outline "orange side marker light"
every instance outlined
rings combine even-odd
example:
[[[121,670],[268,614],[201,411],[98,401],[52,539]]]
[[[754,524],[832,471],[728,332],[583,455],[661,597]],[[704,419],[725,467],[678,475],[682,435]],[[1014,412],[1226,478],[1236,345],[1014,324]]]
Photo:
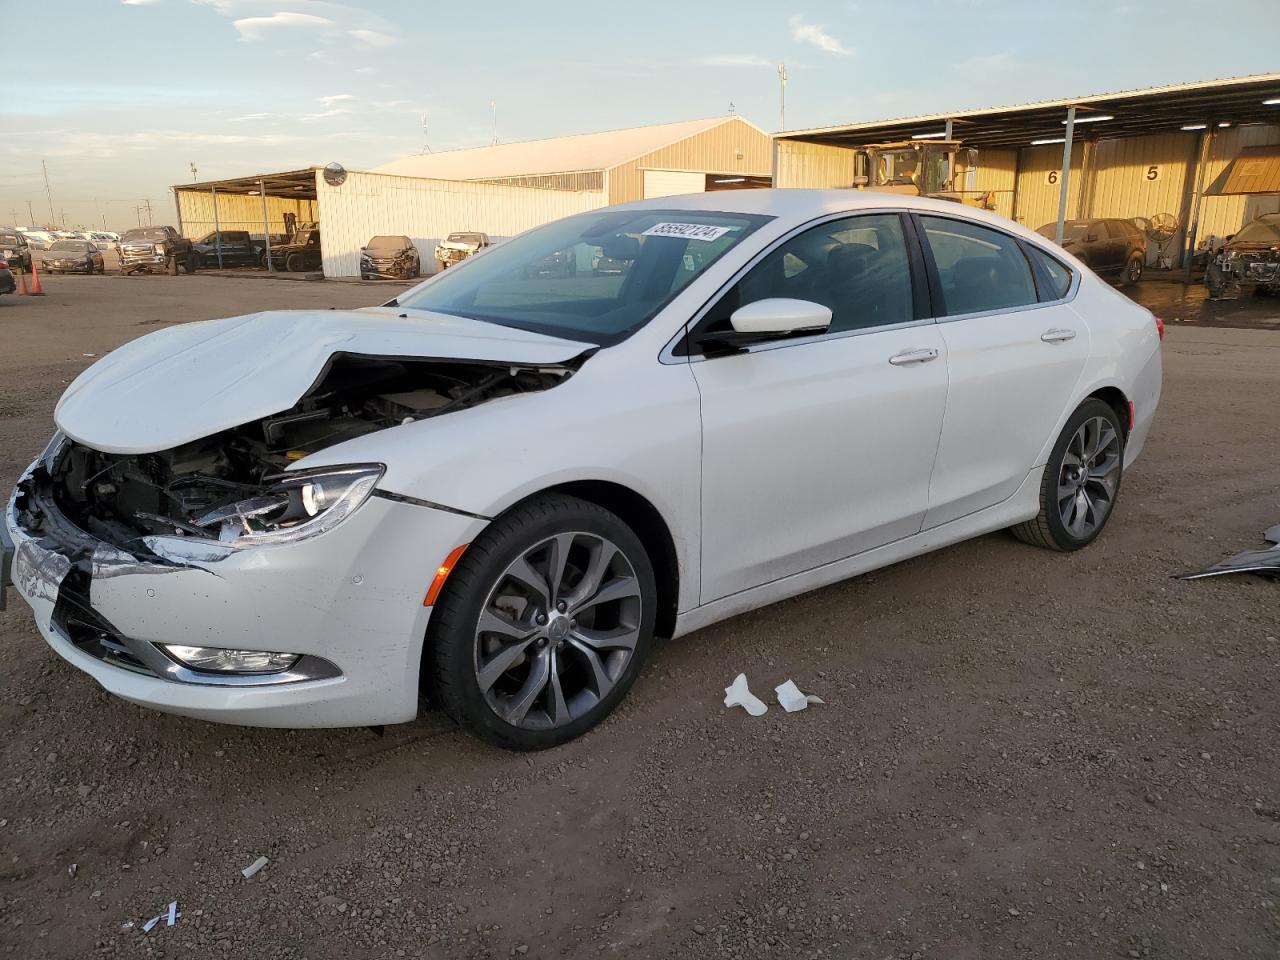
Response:
[[[469,545],[463,544],[453,549],[438,568],[423,601],[423,607],[433,607],[449,575]]]

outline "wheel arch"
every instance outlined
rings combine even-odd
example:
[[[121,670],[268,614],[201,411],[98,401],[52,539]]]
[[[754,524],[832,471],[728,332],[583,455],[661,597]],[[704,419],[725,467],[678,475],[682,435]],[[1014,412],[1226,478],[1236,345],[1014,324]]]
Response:
[[[599,480],[571,480],[542,488],[507,507],[507,511],[534,497],[548,494],[561,493],[595,504],[618,516],[636,534],[650,557],[659,594],[655,635],[669,638],[674,630],[679,604],[680,566],[674,538],[665,517],[650,500],[630,487],[613,481]]]
[[[1106,386],[1097,388],[1082,400],[1098,399],[1108,404],[1116,413],[1126,438],[1132,429],[1129,399],[1122,390],[1114,386]]]

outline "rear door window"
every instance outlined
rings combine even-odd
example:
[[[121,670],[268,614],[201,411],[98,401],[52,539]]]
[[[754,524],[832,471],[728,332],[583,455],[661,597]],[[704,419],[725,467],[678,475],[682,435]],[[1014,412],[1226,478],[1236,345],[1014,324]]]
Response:
[[[1018,243],[1013,237],[996,230],[965,221],[933,216],[920,216],[920,221],[933,256],[943,294],[945,310],[939,315],[951,316],[1010,309],[1037,303],[1038,298],[1030,266]]]

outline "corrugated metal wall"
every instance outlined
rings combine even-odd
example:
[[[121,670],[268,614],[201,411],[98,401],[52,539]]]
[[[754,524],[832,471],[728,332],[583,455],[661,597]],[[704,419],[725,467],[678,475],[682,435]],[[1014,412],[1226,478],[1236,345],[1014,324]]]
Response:
[[[1280,211],[1280,196],[1205,196],[1198,235],[1202,239],[1211,235],[1224,236],[1234,233],[1243,225],[1262,213]],[[1274,125],[1253,125],[1217,131],[1211,147],[1205,182],[1207,187],[1223,174],[1230,163],[1244,147],[1280,144],[1280,124]]]
[[[961,185],[966,190],[989,191],[993,193],[997,212],[1006,217],[1013,217],[1014,193],[1016,187],[1018,152],[1014,150],[980,150],[978,154],[978,166],[972,187]]]
[[[643,173],[643,193],[645,199],[656,198],[691,193],[705,192],[706,175],[702,173],[680,171],[646,170]]]
[[[262,201],[260,197],[230,194],[217,194],[218,222],[223,230],[243,230],[260,234],[263,228]],[[186,237],[199,238],[214,230],[214,209],[210,192],[178,189],[177,196],[182,223],[181,230]],[[317,220],[317,201],[270,197],[266,198],[271,234],[285,233],[283,214],[287,212],[294,213],[298,223]]]
[[[777,144],[778,154],[775,186],[786,188],[847,188],[852,186],[854,150],[844,147],[796,141],[779,140]]]
[[[1059,201],[1063,147],[1060,143],[1021,149],[1021,164],[1017,178],[1016,221],[1036,230],[1042,225],[1056,220]],[[1083,143],[1073,144],[1071,167],[1068,186],[1068,218],[1076,217],[1082,187],[1081,168]]]
[[[352,172],[340,187],[329,186],[317,175],[324,273],[326,277],[359,276],[359,249],[374,235],[408,235],[415,243],[425,267],[431,265],[435,245],[450,232],[472,230],[486,232],[494,239],[505,238],[550,221],[606,205],[604,192],[573,192],[513,187],[472,182],[445,181]]]
[[[739,117],[733,117],[727,122],[681,141],[610,169],[607,179],[610,204],[643,199],[643,169],[653,169],[760,176],[769,176],[771,169],[771,138]]]

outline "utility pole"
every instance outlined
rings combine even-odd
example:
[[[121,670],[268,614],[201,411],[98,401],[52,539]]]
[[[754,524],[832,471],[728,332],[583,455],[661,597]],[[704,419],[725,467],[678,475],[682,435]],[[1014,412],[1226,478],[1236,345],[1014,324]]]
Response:
[[[780,87],[780,131],[785,131],[786,127],[785,106],[785,94],[788,77],[787,71],[784,63],[779,63],[777,69]]]
[[[54,209],[48,177],[46,163],[42,158],[42,170],[49,206],[51,222],[55,218]]]
[[[36,225],[33,212],[32,203],[29,199],[26,202],[28,207],[29,223],[31,227],[35,227]]]
[[[431,152],[428,139],[428,114],[424,112],[421,116],[421,124],[424,140],[424,147],[422,153],[426,154]]]
[[[152,219],[151,200],[150,198],[142,198],[143,208],[146,212],[147,226],[153,225]]]
[[[493,120],[493,137],[490,145],[499,145],[497,104],[495,99],[490,102]]]
[[[194,161],[189,163],[190,170],[192,177],[194,183],[197,179],[197,167]]]

